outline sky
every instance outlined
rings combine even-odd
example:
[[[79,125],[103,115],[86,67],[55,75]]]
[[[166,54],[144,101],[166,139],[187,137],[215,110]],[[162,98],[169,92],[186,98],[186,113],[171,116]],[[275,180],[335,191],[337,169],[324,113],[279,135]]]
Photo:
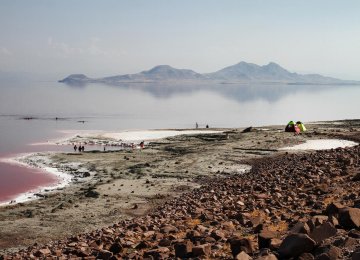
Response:
[[[101,0],[0,0],[0,73],[32,74],[47,78],[60,79],[74,73],[83,73],[90,77],[97,77],[140,72],[161,64],[167,64],[177,68],[188,68],[200,73],[214,72],[224,67],[243,61],[264,65],[271,61],[277,63],[292,72],[305,73],[315,73],[345,79],[360,80],[360,1],[356,0],[234,0]]]

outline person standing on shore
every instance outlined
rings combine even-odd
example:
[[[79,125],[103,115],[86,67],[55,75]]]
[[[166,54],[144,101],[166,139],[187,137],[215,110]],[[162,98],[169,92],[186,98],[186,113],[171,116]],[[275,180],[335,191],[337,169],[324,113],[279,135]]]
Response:
[[[74,152],[78,151],[77,150],[77,148],[76,143],[73,148],[74,148]]]
[[[199,128],[197,121],[196,123],[196,129],[198,129],[198,126]]]

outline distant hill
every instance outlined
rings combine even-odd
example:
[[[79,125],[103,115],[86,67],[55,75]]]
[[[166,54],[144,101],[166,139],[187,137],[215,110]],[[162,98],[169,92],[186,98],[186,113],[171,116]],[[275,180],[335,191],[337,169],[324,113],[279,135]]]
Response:
[[[198,82],[219,83],[250,83],[254,82],[261,83],[273,83],[296,84],[332,84],[336,85],[347,84],[360,84],[360,82],[356,81],[343,80],[324,76],[317,74],[299,74],[290,72],[273,62],[266,65],[261,66],[252,63],[240,62],[240,63],[227,67],[213,73],[201,74],[189,69],[177,69],[167,65],[159,65],[149,70],[134,74],[129,74],[93,79],[81,74],[73,74],[59,81],[71,85],[84,85],[88,83],[102,83],[114,85],[125,83],[139,83],[162,82],[194,83]]]
[[[136,74],[130,74],[108,77],[100,79],[101,81],[108,82],[119,82],[123,81],[130,82],[128,81],[143,82],[155,81],[188,80],[194,80],[203,79],[202,75],[191,70],[183,69],[176,69],[168,65],[159,65],[149,70],[140,72]]]

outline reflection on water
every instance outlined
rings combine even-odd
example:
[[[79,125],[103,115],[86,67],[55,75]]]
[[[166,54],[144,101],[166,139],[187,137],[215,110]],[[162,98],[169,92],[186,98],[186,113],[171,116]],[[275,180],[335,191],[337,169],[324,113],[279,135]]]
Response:
[[[231,84],[209,85],[198,85],[132,84],[116,86],[92,85],[74,87],[52,82],[29,82],[25,84],[0,83],[0,158],[18,153],[49,150],[49,146],[30,146],[31,143],[45,142],[50,139],[62,137],[65,130],[75,130],[84,131],[93,130],[116,131],[127,129],[194,128],[197,121],[201,128],[208,124],[212,127],[241,127],[280,124],[284,125],[291,120],[311,121],[359,118],[359,108],[360,86],[341,86],[281,85],[277,84],[257,85],[235,85]],[[37,171],[0,163],[0,177],[2,185],[0,189],[5,193],[0,195],[7,198],[15,193],[27,191],[38,185],[43,185],[53,181],[50,175],[46,177]],[[73,147],[52,147],[51,150],[71,151]],[[24,116],[35,118],[30,120],[23,120]]]
[[[212,126],[231,127],[284,123],[292,119],[306,121],[352,118],[358,118],[358,108],[357,103],[360,96],[360,86],[332,86],[269,84],[262,85],[210,84],[183,85],[179,84],[124,84],[117,86],[111,86],[95,84],[75,87],[53,82],[30,82],[25,84],[0,84],[0,114],[5,115],[31,116],[52,119],[59,118],[72,119],[71,124],[66,120],[56,120],[55,127],[63,129],[109,129],[116,130],[120,129],[179,128],[193,127],[196,122]],[[33,124],[27,123],[42,133],[42,123]],[[16,125],[24,124],[12,122]]]
[[[314,93],[338,88],[353,87],[360,87],[358,86],[314,85],[308,85],[282,84],[276,83],[272,84],[268,83],[260,84],[231,84],[227,83],[221,84],[216,84],[212,83],[206,84],[199,83],[195,84],[184,84],[172,83],[171,85],[164,83],[122,83],[118,85],[102,85],[106,87],[122,89],[140,91],[147,93],[157,98],[171,98],[180,95],[190,95],[199,92],[212,92],[218,95],[241,102],[247,102],[262,99],[271,102],[275,102],[288,95],[304,92],[309,92]],[[86,88],[92,85],[80,84],[74,84],[68,85],[64,85],[71,88]]]

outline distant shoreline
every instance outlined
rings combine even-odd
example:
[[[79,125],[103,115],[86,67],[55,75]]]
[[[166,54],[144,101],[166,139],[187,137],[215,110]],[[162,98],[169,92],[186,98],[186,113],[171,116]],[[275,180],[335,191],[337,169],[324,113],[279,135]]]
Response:
[[[155,84],[164,83],[170,84],[179,83],[198,84],[196,83],[212,84],[254,84],[258,83],[269,84],[275,84],[313,85],[360,85],[360,81],[348,80],[343,80],[331,77],[327,77],[317,74],[302,74],[292,73],[283,68],[278,64],[271,62],[266,65],[260,66],[256,64],[243,62],[226,67],[215,72],[201,74],[189,69],[180,69],[174,68],[168,65],[158,65],[148,70],[133,74],[128,74],[99,78],[90,78],[83,74],[72,74],[57,82],[68,84],[81,86],[90,83],[102,83],[111,85],[145,83]]]

